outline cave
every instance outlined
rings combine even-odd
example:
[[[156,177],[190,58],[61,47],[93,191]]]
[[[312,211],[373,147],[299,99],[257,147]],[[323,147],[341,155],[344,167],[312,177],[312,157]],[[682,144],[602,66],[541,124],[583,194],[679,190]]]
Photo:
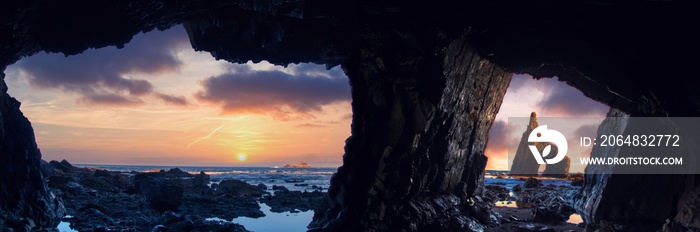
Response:
[[[137,33],[184,24],[193,49],[210,52],[215,58],[237,63],[266,60],[279,65],[302,62],[342,66],[351,83],[353,116],[350,136],[346,141],[343,164],[332,178],[329,193],[332,204],[310,224],[311,231],[457,231],[482,229],[485,219],[474,198],[483,190],[486,139],[513,73],[526,73],[538,78],[558,77],[590,98],[608,105],[619,115],[669,117],[696,117],[700,112],[698,96],[699,79],[694,78],[692,54],[697,50],[693,6],[687,2],[664,1],[619,2],[613,1],[473,1],[461,2],[443,1],[431,3],[383,1],[376,2],[270,1],[212,1],[199,2],[161,1],[146,2],[127,1],[107,2],[80,1],[24,2],[7,3],[0,11],[0,65],[2,69],[24,57],[43,51],[74,55],[87,49],[108,46],[122,47]],[[602,175],[587,177],[582,192],[590,197],[579,207],[586,223],[613,223],[629,230],[660,230],[664,224],[675,223],[690,228],[700,228],[694,203],[700,186],[694,175]],[[7,94],[7,87],[3,80],[0,104],[0,228],[55,228],[62,214],[60,202],[47,189],[39,169],[40,154],[31,125],[19,110],[19,103]]]

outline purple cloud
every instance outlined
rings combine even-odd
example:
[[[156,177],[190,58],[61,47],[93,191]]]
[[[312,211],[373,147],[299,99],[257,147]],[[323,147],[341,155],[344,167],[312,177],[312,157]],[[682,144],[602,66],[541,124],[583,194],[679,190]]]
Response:
[[[81,95],[78,102],[94,104],[131,105],[143,102],[138,98],[145,95],[153,94],[167,102],[176,102],[174,98],[163,97],[169,96],[156,91],[149,81],[129,76],[135,74],[156,74],[178,71],[182,64],[176,54],[181,45],[188,45],[188,39],[183,27],[175,27],[165,31],[155,31],[138,35],[122,49],[110,47],[89,50],[77,55],[66,57],[60,54],[52,54],[42,53],[23,59],[16,64],[27,76],[32,87],[47,89],[60,89],[67,92],[74,92]]]
[[[347,79],[338,66],[326,72],[320,65],[310,64],[301,64],[297,65],[290,65],[289,69],[293,74],[275,70],[269,71],[259,71],[253,70],[247,65],[233,65],[230,73],[209,77],[202,81],[203,89],[195,95],[198,100],[221,105],[223,113],[259,113],[263,114],[273,112],[286,115],[295,114],[307,114],[313,111],[321,111],[322,106],[338,102],[350,100],[350,87]]]
[[[608,106],[587,97],[579,90],[555,78],[542,78],[538,80],[528,75],[517,74],[513,77],[508,90],[513,92],[528,91],[536,92],[539,91],[545,93],[544,97],[536,104],[537,109],[532,109],[543,115],[557,115],[580,116],[604,116],[609,110]]]

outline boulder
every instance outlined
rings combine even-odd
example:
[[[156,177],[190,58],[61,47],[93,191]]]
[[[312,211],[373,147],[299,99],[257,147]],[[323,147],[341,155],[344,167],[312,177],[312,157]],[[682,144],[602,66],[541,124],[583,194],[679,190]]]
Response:
[[[250,196],[259,197],[264,194],[266,189],[262,186],[256,186],[248,184],[245,181],[235,180],[225,180],[219,183],[217,190],[217,194],[221,195],[222,194],[227,194],[233,196]]]
[[[565,221],[569,219],[569,218],[575,211],[571,206],[564,204],[554,203],[556,204],[545,205],[534,207],[532,208],[534,216],[533,220],[536,222],[551,224],[557,224]]]
[[[534,178],[530,177],[525,182],[523,186],[525,188],[535,188],[542,185],[540,181]]]
[[[280,191],[285,192],[289,192],[289,190],[284,186],[273,185],[272,188],[275,192]]]
[[[143,179],[139,183],[139,194],[149,203],[150,207],[158,211],[177,210],[183,199],[183,188],[179,183],[169,179],[148,177]]]

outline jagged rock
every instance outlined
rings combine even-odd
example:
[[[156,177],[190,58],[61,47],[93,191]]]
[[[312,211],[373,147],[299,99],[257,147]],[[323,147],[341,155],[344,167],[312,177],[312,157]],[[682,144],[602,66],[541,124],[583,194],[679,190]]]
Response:
[[[284,212],[305,211],[317,209],[323,202],[327,200],[328,194],[318,191],[309,192],[305,191],[304,192],[298,191],[290,191],[279,191],[274,194],[263,197],[260,202],[266,204],[271,207],[270,211],[275,212]]]
[[[139,185],[139,194],[143,196],[153,209],[160,211],[173,210],[177,210],[183,199],[184,191],[183,187],[177,182],[171,179],[148,177],[140,180]]]
[[[584,182],[584,180],[582,179],[574,179],[576,180],[572,180],[570,184],[573,186],[583,186]]]
[[[484,193],[485,192],[486,193],[488,191],[492,192],[496,197],[495,201],[496,200],[505,200],[508,196],[509,198],[509,190],[502,186],[496,185],[485,185]]]
[[[434,34],[415,34],[410,30],[403,31],[401,37],[394,31],[369,31],[361,38],[362,52],[352,55],[343,66],[353,86],[353,112],[352,135],[347,141],[343,165],[332,178],[329,194],[334,203],[321,219],[315,218],[311,228],[323,231],[370,231],[465,230],[469,228],[476,230],[475,219],[464,216],[460,206],[482,193],[484,169],[487,159],[483,154],[488,132],[511,76],[474,52],[466,37],[445,40]],[[420,45],[428,41],[441,49],[426,49]],[[429,78],[440,78],[439,82],[426,81]],[[400,47],[395,44],[404,44],[409,47]]]
[[[515,156],[512,163],[510,168],[509,175],[514,176],[537,176],[539,167],[540,167],[528,146],[530,144],[528,141],[528,137],[533,130],[538,127],[538,124],[535,111],[530,114],[530,119],[525,131],[524,131],[519,144],[516,151]],[[533,143],[539,151],[543,150],[546,144],[537,142]]]
[[[307,163],[302,161],[297,164],[287,164],[282,168],[311,168],[311,166]]]
[[[272,188],[274,191],[289,192],[288,188],[284,187],[286,186],[281,186],[273,185]]]
[[[55,228],[65,213],[62,201],[56,197],[47,186],[43,179],[41,164],[41,154],[37,146],[31,124],[20,111],[20,103],[7,94],[7,87],[4,81],[5,74],[0,71],[0,223],[0,230],[9,229],[14,229],[18,231],[24,231],[28,229],[37,230]],[[0,45],[0,54],[5,54],[4,45]]]
[[[553,228],[541,225],[533,224],[526,224],[522,225],[514,226],[513,229],[514,232],[555,232],[555,230]]]
[[[541,181],[540,181],[537,179],[531,177],[527,179],[523,185],[524,188],[534,188],[538,187],[542,185]]]
[[[555,164],[547,164],[545,165],[545,169],[542,174],[544,176],[559,178],[568,178],[569,176],[569,171],[571,159],[567,156],[565,156],[564,159],[559,162]],[[555,147],[557,146],[552,146],[552,154],[557,154],[555,153],[559,150]]]
[[[549,203],[551,204],[533,207],[534,221],[543,223],[552,224],[556,224],[567,221],[569,218],[575,211],[571,206],[567,204],[555,203]]]
[[[265,189],[264,185],[260,186],[251,185],[239,180],[225,180],[220,182],[217,188],[216,194],[227,194],[233,196],[251,196],[260,197],[265,193]]]
[[[186,189],[184,194],[192,197],[209,196],[213,195],[213,190],[208,185],[210,181],[210,176],[203,172],[201,172],[198,174],[193,176]]]
[[[522,186],[518,184],[514,186],[513,185],[512,190],[514,192],[518,192],[522,191]]]
[[[562,1],[545,4],[524,4],[520,1],[506,0],[494,4],[488,1],[470,1],[470,11],[464,11],[461,2],[422,5],[411,2],[363,1],[343,1],[331,4],[323,1],[262,1],[250,4],[246,1],[119,1],[91,4],[81,1],[13,1],[0,9],[0,70],[22,58],[41,51],[76,54],[87,49],[115,45],[121,48],[135,33],[184,23],[194,48],[210,52],[218,59],[241,62],[267,60],[276,64],[310,61],[331,65],[343,63],[353,87],[353,135],[348,140],[343,169],[335,177],[330,191],[335,202],[328,215],[348,217],[349,225],[364,226],[351,223],[370,218],[386,223],[404,224],[407,230],[417,230],[437,215],[410,214],[396,206],[422,204],[429,210],[435,205],[421,196],[436,201],[451,198],[451,189],[461,202],[480,191],[485,158],[480,153],[485,145],[484,127],[488,128],[508,81],[500,78],[469,82],[476,76],[491,72],[529,73],[538,78],[556,76],[595,100],[640,116],[699,116],[696,84],[694,59],[679,59],[695,52],[698,39],[693,30],[696,21],[689,18],[697,7],[690,1],[652,1],[636,2]],[[23,213],[30,215],[39,226],[55,224],[57,215],[43,217],[52,211],[50,195],[40,183],[39,153],[35,146],[31,128],[19,111],[18,103],[8,96],[3,81],[0,111],[0,201],[1,215],[16,219]],[[585,202],[601,206],[599,198],[609,199],[611,208],[589,211],[588,216],[615,218],[624,215],[663,223],[664,217],[674,215],[677,201],[695,190],[695,177],[691,175],[586,178]],[[379,209],[404,213],[410,222],[416,217],[417,223],[387,222],[392,216],[376,217]],[[467,31],[474,53],[460,50],[466,43],[445,46]],[[649,189],[662,189],[655,197],[630,195]],[[454,223],[464,226],[470,220],[459,218]],[[614,188],[625,189],[624,194],[616,195]]]

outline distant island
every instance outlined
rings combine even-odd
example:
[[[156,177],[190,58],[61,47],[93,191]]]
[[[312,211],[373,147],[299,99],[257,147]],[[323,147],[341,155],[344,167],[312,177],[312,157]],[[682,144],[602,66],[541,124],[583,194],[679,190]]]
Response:
[[[282,168],[311,168],[311,166],[307,163],[302,161],[297,164],[287,164]]]

